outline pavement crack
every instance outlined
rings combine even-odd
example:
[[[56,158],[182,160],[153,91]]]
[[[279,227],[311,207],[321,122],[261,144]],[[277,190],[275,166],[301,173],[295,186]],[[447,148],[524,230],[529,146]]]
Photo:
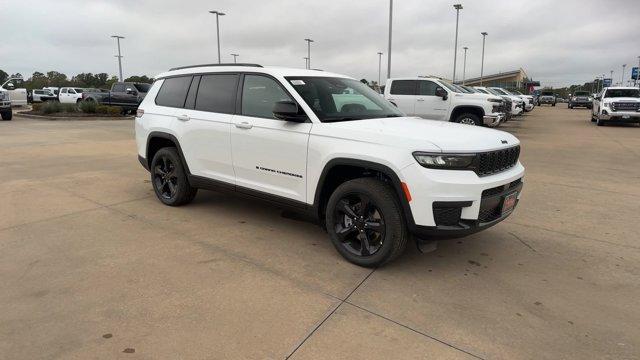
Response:
[[[537,252],[534,248],[521,238],[512,232],[508,232],[508,234],[512,235],[514,237],[518,240],[524,245],[534,252]]]
[[[322,319],[293,349],[284,359],[289,359],[325,322],[337,311],[360,286],[374,273],[376,269],[374,268],[355,286],[345,299],[341,299],[339,303]]]

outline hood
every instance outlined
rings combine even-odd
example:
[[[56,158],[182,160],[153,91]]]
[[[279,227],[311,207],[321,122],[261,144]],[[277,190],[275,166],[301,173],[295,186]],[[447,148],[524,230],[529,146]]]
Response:
[[[489,99],[496,99],[500,98],[499,96],[481,93],[454,93],[453,97],[458,97],[462,98],[475,100],[482,101],[486,101]]]
[[[412,151],[468,152],[479,152],[507,148],[519,144],[519,140],[511,134],[501,131],[478,126],[465,125],[443,121],[429,120],[417,117],[400,117],[397,118],[372,119],[329,123],[315,124],[312,131],[313,135],[330,137],[381,144],[394,147],[402,147]]]
[[[616,97],[614,98],[605,98],[603,99],[607,102],[634,102],[632,103],[640,102],[640,98],[634,97]]]

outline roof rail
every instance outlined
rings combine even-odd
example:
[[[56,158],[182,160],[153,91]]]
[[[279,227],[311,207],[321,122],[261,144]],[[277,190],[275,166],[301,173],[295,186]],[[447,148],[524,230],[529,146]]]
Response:
[[[177,67],[169,69],[169,71],[179,70],[184,69],[200,67],[204,67],[223,66],[234,66],[255,67],[263,67],[262,65],[249,63],[218,63],[214,64],[207,64],[193,65]]]

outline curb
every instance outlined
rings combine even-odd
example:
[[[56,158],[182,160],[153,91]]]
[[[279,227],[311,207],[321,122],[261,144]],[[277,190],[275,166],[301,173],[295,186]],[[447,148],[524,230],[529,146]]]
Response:
[[[130,120],[134,119],[134,116],[118,117],[110,117],[106,116],[102,117],[61,117],[41,115],[26,114],[19,112],[15,112],[14,115],[15,116],[23,117],[33,119],[49,121],[91,121],[108,120],[112,121],[116,120]]]

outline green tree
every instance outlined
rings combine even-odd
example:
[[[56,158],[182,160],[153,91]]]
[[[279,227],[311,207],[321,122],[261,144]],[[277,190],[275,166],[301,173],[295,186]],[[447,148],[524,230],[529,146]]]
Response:
[[[60,73],[56,71],[50,71],[46,73],[47,79],[47,86],[51,86],[60,87],[65,86],[69,84],[69,81],[66,75],[62,73]]]
[[[153,81],[153,79],[146,76],[147,75],[143,75],[141,76],[131,76],[125,79],[125,82],[129,82],[148,83],[152,83]]]
[[[5,82],[9,75],[4,71],[0,69],[0,84]]]

